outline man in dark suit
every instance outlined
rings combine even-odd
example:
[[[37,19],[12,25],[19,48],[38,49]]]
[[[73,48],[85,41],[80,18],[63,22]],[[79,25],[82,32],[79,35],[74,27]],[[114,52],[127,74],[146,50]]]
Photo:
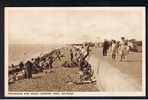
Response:
[[[25,64],[25,68],[26,76],[27,79],[31,79],[32,77],[32,66],[33,66],[32,62],[28,60]]]
[[[106,39],[103,44],[103,56],[107,56],[107,50],[108,50],[110,45],[108,41]]]

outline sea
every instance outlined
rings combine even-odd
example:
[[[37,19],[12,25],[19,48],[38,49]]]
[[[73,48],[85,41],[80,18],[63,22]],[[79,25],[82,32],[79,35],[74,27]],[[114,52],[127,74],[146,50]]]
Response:
[[[15,64],[17,64],[22,61],[22,62],[26,62],[27,60],[31,60],[33,58],[44,55],[44,54],[48,53],[57,48],[60,48],[66,45],[62,44],[63,45],[59,44],[9,44],[8,47],[8,65]]]

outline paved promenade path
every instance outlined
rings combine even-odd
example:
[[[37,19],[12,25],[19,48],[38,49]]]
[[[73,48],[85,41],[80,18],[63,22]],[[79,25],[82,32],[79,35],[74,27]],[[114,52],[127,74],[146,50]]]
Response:
[[[109,92],[112,91],[118,92],[119,91],[123,92],[134,91],[140,91],[142,87],[141,86],[142,83],[141,82],[142,79],[141,74],[142,68],[141,59],[141,53],[131,53],[128,55],[126,60],[122,62],[112,60],[110,55],[103,57],[101,53],[102,50],[100,49],[94,49],[91,54],[93,54],[87,59],[90,64],[91,62],[92,67],[96,70],[97,88],[101,91],[105,91]]]

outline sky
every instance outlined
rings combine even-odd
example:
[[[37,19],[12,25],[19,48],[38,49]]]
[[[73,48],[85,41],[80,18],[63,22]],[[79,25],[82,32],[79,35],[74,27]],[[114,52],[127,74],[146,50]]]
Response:
[[[5,31],[8,36],[8,40],[9,44],[55,44],[76,43],[88,41],[96,42],[97,41],[102,41],[106,38],[107,39],[116,39],[118,40],[123,36],[130,39],[130,38],[134,38],[138,40],[142,40],[143,36],[144,33],[145,35],[145,8],[141,7],[137,8],[124,7],[120,8],[114,7],[111,8],[107,7],[104,8],[100,7],[91,7],[93,8],[83,7],[73,8],[69,7],[65,8],[61,7],[55,8],[48,7],[44,8],[40,7],[40,8],[29,7],[25,8],[21,7],[13,8],[15,7],[6,7],[5,10]]]

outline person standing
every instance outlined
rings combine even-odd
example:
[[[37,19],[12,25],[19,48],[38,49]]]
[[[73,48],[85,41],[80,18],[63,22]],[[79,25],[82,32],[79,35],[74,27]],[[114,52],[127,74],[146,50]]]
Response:
[[[73,62],[73,52],[71,48],[70,50],[70,54],[71,62]]]
[[[32,62],[28,60],[25,64],[25,68],[26,76],[27,79],[31,79],[32,77],[32,66],[33,66]]]
[[[126,42],[125,37],[121,37],[120,45],[125,45]]]
[[[58,58],[61,62],[61,54],[60,49],[57,49],[56,52],[57,57],[55,58]]]
[[[89,44],[86,44],[86,43],[82,46],[81,51],[82,54],[81,55],[83,59],[87,58],[88,54],[89,56],[90,49]]]
[[[51,56],[49,56],[49,66],[51,70],[53,68],[52,63],[53,65],[53,57]]]
[[[115,41],[113,41],[112,46],[112,59],[116,60],[114,59],[116,59],[119,52],[119,45],[120,47],[119,42]]]
[[[110,46],[108,41],[106,39],[103,44],[103,56],[107,56],[107,50],[109,49],[109,45]]]

